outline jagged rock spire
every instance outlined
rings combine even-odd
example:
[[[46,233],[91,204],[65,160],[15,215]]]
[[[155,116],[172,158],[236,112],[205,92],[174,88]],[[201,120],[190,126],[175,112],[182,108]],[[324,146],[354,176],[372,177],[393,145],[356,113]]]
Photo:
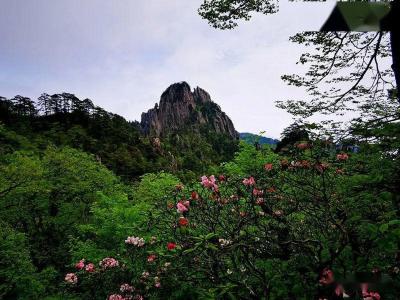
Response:
[[[154,108],[149,110],[147,113],[142,113],[141,120],[141,128],[145,134],[155,136],[161,136],[165,134],[178,131],[183,128],[190,126],[194,131],[202,125],[208,125],[213,130],[218,133],[222,133],[230,136],[236,139],[238,135],[231,120],[221,109],[217,104],[212,101],[210,95],[204,90],[198,87],[192,91],[188,83],[183,82],[173,84],[166,89],[161,96],[159,105],[156,104]]]

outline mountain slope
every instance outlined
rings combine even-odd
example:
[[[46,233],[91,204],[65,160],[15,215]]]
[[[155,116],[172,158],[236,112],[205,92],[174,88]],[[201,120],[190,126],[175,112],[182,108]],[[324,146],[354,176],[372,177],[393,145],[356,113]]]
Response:
[[[250,144],[255,144],[253,143],[257,142],[262,145],[262,144],[266,144],[274,146],[279,142],[279,140],[261,136],[260,135],[244,132],[246,133],[239,133],[240,140],[242,140]]]

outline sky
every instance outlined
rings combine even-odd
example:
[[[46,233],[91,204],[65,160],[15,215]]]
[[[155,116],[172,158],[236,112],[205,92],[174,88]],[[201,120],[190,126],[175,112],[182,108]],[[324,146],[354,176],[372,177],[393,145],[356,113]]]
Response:
[[[334,2],[294,2],[280,1],[280,11],[273,15],[257,15],[249,22],[242,22],[238,28],[228,31],[222,31],[211,27],[196,12],[203,0],[56,0],[0,0],[0,95],[10,98],[18,94],[36,99],[42,92],[51,93],[72,92],[81,99],[90,98],[96,104],[129,120],[140,120],[141,113],[153,107],[164,90],[172,83],[186,81],[193,87],[199,86],[209,92],[212,98],[232,120],[238,132],[255,132],[266,131],[265,136],[278,138],[283,129],[291,124],[292,117],[284,111],[275,107],[275,101],[279,100],[305,98],[304,92],[295,87],[289,87],[280,79],[281,75],[302,71],[296,63],[301,53],[309,50],[289,41],[289,37],[301,31],[319,29],[333,9]]]

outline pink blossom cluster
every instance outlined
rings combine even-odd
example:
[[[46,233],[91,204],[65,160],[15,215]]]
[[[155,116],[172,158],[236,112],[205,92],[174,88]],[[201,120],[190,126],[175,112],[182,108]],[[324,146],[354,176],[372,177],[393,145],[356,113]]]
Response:
[[[145,243],[145,240],[143,238],[131,236],[130,237],[129,235],[125,241],[126,244],[135,245],[133,246],[139,247],[143,247]]]
[[[109,295],[108,300],[125,300],[127,299],[122,296],[123,295],[116,294],[111,294],[113,295]]]
[[[253,186],[255,185],[255,181],[254,177],[248,177],[250,178],[246,178],[243,180],[243,184],[246,186]]]
[[[155,276],[157,277],[154,277],[154,285],[156,288],[160,288],[161,287],[161,283],[159,277]]]
[[[257,204],[255,205],[263,205],[265,202],[263,198],[257,198],[255,203]]]
[[[263,191],[255,188],[253,190],[253,195],[256,196],[261,197],[263,195]]]
[[[76,274],[74,273],[67,273],[65,277],[65,281],[70,284],[76,284],[78,282],[78,278]]]
[[[124,285],[123,283],[120,287],[120,291],[123,293],[132,293],[134,289],[134,287],[126,283]]]
[[[349,157],[348,154],[344,153],[339,153],[341,154],[337,154],[336,158],[338,159],[336,160],[340,160],[343,161],[348,160]]]
[[[136,296],[127,295],[123,296],[119,294],[111,294],[113,295],[108,295],[110,296],[106,299],[109,300],[143,300],[144,298],[140,294],[134,295]]]
[[[85,261],[86,260],[82,259],[77,263],[75,264],[75,268],[79,270],[83,269],[85,266]]]
[[[347,295],[343,286],[343,285],[335,283],[334,275],[333,271],[328,268],[325,268],[322,272],[320,277],[319,282],[321,285],[326,286],[334,284],[336,284],[336,287],[334,291],[337,297],[343,297],[347,296]],[[361,283],[360,288],[361,288],[362,296],[363,299],[374,300],[380,300],[381,298],[379,292],[369,291],[369,287],[368,283]]]
[[[144,271],[141,276],[144,280],[145,279],[149,277],[150,275],[151,274],[147,271]]]
[[[89,263],[85,265],[85,259],[81,259],[78,263],[75,264],[75,268],[78,270],[80,270],[84,269],[88,272],[90,273],[95,272],[95,267],[93,263]]]
[[[311,147],[308,143],[304,142],[298,144],[297,145],[296,147],[301,150],[305,150],[309,148],[311,148]]]
[[[379,293],[371,291],[368,291],[369,287],[367,283],[362,283],[361,286],[362,295],[364,299],[375,300],[380,300],[381,298]]]
[[[264,165],[264,169],[267,171],[271,171],[273,168],[273,164],[271,163],[267,163]]]
[[[190,204],[191,203],[187,200],[185,201],[181,201],[177,203],[177,212],[179,213],[183,213],[187,211],[188,211]]]
[[[105,269],[110,268],[118,267],[119,266],[119,262],[116,259],[108,257],[106,258],[104,258],[99,264],[101,267]]]
[[[205,175],[201,177],[201,185],[206,188],[214,190],[216,193],[218,190],[218,185],[216,184],[216,180],[214,175],[211,175],[209,178]]]
[[[90,273],[96,272],[95,271],[95,267],[93,263],[90,263],[86,265],[85,270]]]
[[[150,254],[147,258],[147,260],[149,263],[155,261],[157,257],[155,254]]]
[[[322,272],[319,282],[323,285],[328,285],[334,282],[334,278],[333,271],[327,268],[325,268]]]

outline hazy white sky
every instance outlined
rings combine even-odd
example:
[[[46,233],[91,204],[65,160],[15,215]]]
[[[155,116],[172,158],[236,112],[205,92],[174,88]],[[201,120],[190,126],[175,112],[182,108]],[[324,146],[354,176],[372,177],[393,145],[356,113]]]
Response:
[[[281,74],[294,73],[300,68],[295,63],[304,48],[289,42],[288,37],[302,30],[318,30],[329,14],[334,4],[330,2],[280,2],[280,12],[274,15],[257,15],[249,22],[242,23],[239,28],[231,31],[220,31],[212,28],[196,14],[201,0],[0,0],[0,95],[10,97],[19,94],[36,99],[42,92],[52,93],[67,92],[74,93],[80,98],[89,98],[107,110],[120,114],[130,120],[140,120],[141,113],[154,106],[163,91],[173,82],[186,81],[193,87],[199,86],[208,91],[212,97],[232,119],[238,132],[258,132],[265,129],[266,136],[279,137],[282,129],[291,123],[291,116],[274,106],[274,101],[304,96],[301,90],[287,87],[280,79]]]

